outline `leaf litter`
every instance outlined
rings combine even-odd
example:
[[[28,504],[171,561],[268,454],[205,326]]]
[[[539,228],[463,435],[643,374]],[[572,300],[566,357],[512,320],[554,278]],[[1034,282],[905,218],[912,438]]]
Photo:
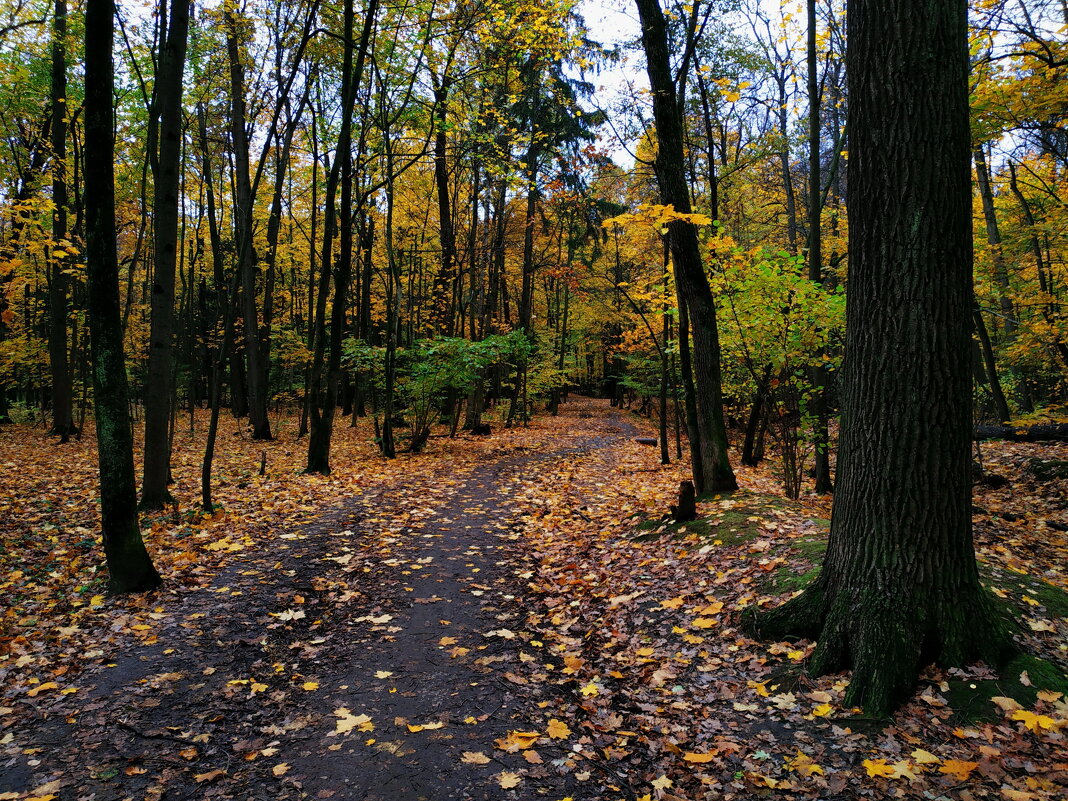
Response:
[[[802,671],[813,644],[752,642],[735,625],[742,608],[779,602],[810,579],[825,540],[829,501],[811,496],[793,504],[781,498],[769,467],[738,470],[742,492],[703,501],[698,522],[681,527],[661,519],[686,468],[656,465],[656,453],[633,442],[648,423],[580,398],[560,415],[484,439],[435,439],[428,454],[384,462],[373,453],[366,429],[340,432],[334,476],[301,476],[302,445],[283,435],[268,447],[268,475],[253,474],[261,446],[234,430],[220,453],[219,512],[211,517],[177,509],[148,521],[147,540],[168,582],[163,591],[142,597],[105,599],[96,536],[91,439],[70,445],[62,492],[42,438],[0,435],[2,501],[0,584],[7,597],[0,643],[0,757],[5,761],[0,799],[169,796],[182,786],[205,788],[209,798],[247,798],[259,781],[277,798],[361,798],[351,769],[387,758],[392,777],[449,776],[458,798],[723,799],[752,797],[1058,799],[1068,793],[1065,697],[1042,691],[1027,705],[998,693],[974,720],[953,707],[954,688],[993,681],[987,669],[925,672],[916,696],[886,725],[841,706],[848,675],[808,678]],[[983,466],[1012,478],[1010,487],[978,489],[975,536],[985,579],[1026,621],[1019,638],[1029,650],[1064,666],[1068,611],[1058,605],[1066,581],[1064,485],[1039,481],[1026,469],[1032,459],[1064,459],[1064,447],[986,443]],[[177,497],[194,494],[198,449],[176,437]],[[49,745],[62,739],[78,745],[61,753]]]

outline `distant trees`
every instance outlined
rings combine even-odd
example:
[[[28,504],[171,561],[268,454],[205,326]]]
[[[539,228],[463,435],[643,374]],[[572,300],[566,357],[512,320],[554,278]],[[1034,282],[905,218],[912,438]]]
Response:
[[[196,436],[201,407],[215,407],[214,438],[227,408],[254,439],[287,434],[283,411],[301,412],[297,436],[309,435],[309,469],[328,470],[333,432],[343,416],[355,425],[368,416],[382,454],[427,444],[411,417],[473,428],[483,423],[522,424],[541,403],[556,411],[569,385],[612,397],[614,404],[661,418],[662,460],[685,448],[681,429],[689,431],[695,480],[705,490],[729,489],[735,483],[726,447],[729,423],[747,468],[770,458],[789,495],[815,488],[829,489],[840,405],[841,299],[849,284],[845,117],[851,100],[844,83],[844,10],[841,0],[812,0],[801,18],[750,0],[639,1],[655,93],[634,92],[611,110],[611,127],[589,101],[594,66],[606,59],[569,3],[504,0],[491,7],[453,2],[377,7],[359,85],[350,86],[370,1],[351,3],[355,42],[344,39],[346,5],[303,0],[191,8],[184,0],[169,0],[123,21],[122,48],[117,48],[115,204],[121,333],[134,423],[146,426],[142,505],[157,510],[170,500],[169,450],[184,411]],[[1055,107],[1065,73],[1059,4],[984,4],[971,31],[976,240],[974,326],[977,418],[1054,414],[1068,396],[1064,226],[1064,121],[1037,109]],[[44,420],[59,438],[74,436],[95,409],[87,356],[85,127],[78,10],[54,0],[45,5],[15,5],[0,37],[0,344],[0,419]],[[410,409],[412,371],[429,338],[481,340],[522,329],[528,345],[487,364],[471,384],[441,386],[430,415]],[[659,228],[616,238],[601,222],[667,204],[668,270]],[[636,144],[634,167],[614,166],[593,134],[610,129]],[[202,503],[211,507],[212,444],[203,463]]]

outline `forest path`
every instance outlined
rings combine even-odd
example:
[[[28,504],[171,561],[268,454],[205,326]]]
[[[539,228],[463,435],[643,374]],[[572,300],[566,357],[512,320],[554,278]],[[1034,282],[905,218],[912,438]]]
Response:
[[[495,741],[518,729],[537,698],[526,697],[508,666],[531,661],[508,626],[519,626],[519,511],[513,494],[533,471],[544,477],[567,466],[569,459],[619,443],[636,431],[606,404],[580,399],[563,407],[564,424],[529,444],[511,436],[473,465],[441,462],[429,481],[425,472],[341,504],[304,529],[280,531],[275,550],[241,553],[202,591],[187,595],[179,608],[156,608],[152,636],[121,649],[110,666],[79,677],[79,692],[40,707],[40,715],[16,737],[27,758],[0,765],[0,794],[45,790],[60,799],[191,798],[404,800],[516,798],[506,787],[514,770],[531,767],[521,755],[494,748]]]

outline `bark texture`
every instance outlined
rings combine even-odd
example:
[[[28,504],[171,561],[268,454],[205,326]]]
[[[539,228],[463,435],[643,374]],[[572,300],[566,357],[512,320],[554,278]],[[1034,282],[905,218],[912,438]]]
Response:
[[[719,341],[715,305],[704,269],[695,226],[688,221],[674,220],[668,224],[668,239],[675,268],[678,291],[689,310],[693,339],[693,371],[696,390],[697,430],[701,439],[702,487],[703,491],[730,491],[738,487],[728,459],[726,429],[723,415]],[[654,116],[658,143],[655,170],[663,202],[682,214],[692,214],[683,144],[683,129],[670,63],[666,20],[657,0],[636,0],[642,27],[642,38],[653,97]]]
[[[181,101],[189,16],[189,0],[176,0],[169,4],[162,2],[163,18],[169,21],[163,30],[155,89],[150,112],[153,118],[150,124],[158,129],[158,152],[150,154],[154,183],[153,214],[153,236],[154,250],[151,295],[151,321],[150,344],[145,391],[145,453],[141,503],[143,509],[160,509],[173,500],[168,489],[170,474],[170,424],[174,369],[173,359],[175,282],[179,237],[178,233],[183,114]]]
[[[851,5],[848,49],[850,157],[849,164],[850,271],[838,483],[827,555],[820,577],[803,593],[780,608],[751,616],[749,628],[768,636],[800,635],[819,640],[809,668],[817,674],[853,667],[846,705],[859,704],[876,717],[886,714],[909,695],[923,664],[961,665],[979,659],[998,665],[1013,652],[1007,626],[978,582],[970,518],[971,354],[972,265],[967,75],[966,4],[961,0],[857,0]]]
[[[88,310],[100,476],[103,541],[109,573],[109,590],[116,593],[150,590],[161,582],[144,545],[138,523],[131,425],[128,410],[129,396],[123,348],[119,291],[116,226],[115,222],[112,41],[115,6],[113,0],[87,0],[85,15],[85,169],[86,247],[88,286]]]

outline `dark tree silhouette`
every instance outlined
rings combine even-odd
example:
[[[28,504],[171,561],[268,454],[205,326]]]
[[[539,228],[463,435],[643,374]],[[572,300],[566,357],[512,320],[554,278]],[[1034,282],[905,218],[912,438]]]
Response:
[[[86,243],[88,286],[88,311],[100,474],[103,541],[110,577],[109,590],[116,593],[146,591],[162,583],[143,544],[138,521],[128,386],[122,340],[115,214],[112,44],[115,7],[113,0],[87,0],[85,14],[85,90],[84,115]]]

